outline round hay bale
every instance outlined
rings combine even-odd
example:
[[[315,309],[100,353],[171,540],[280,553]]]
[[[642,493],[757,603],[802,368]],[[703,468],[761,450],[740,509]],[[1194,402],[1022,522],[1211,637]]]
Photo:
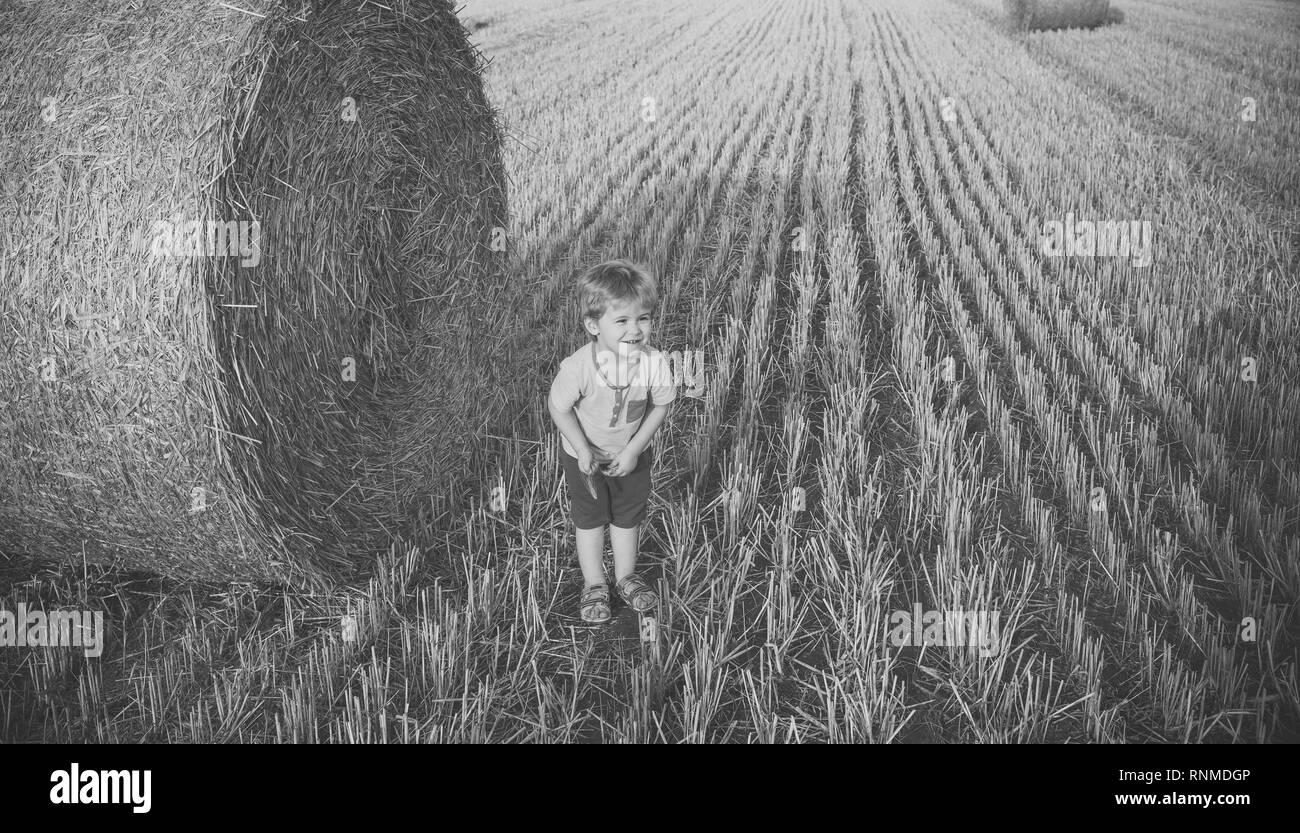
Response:
[[[5,217],[0,258],[0,553],[41,559],[111,561],[177,578],[277,580],[320,587],[370,561],[432,496],[443,493],[483,415],[504,405],[509,379],[493,376],[490,351],[469,349],[482,328],[509,328],[505,252],[493,251],[494,229],[507,224],[499,115],[485,102],[481,61],[447,0],[387,0],[383,3],[285,0],[76,0],[60,4],[19,0],[0,6],[0,132],[0,203]]]
[[[1004,0],[1004,7],[1012,28],[1023,31],[1069,28],[1092,28],[1108,23],[1109,0]]]

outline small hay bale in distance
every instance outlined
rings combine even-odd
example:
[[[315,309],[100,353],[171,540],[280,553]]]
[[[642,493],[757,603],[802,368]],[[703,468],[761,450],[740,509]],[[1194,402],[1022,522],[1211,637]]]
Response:
[[[1109,16],[1109,0],[1004,0],[1004,6],[1009,21],[1013,29],[1025,31],[1071,28],[1093,28],[1112,22]]]
[[[507,222],[499,117],[483,98],[482,62],[447,0],[388,0],[383,4],[318,0],[162,3],[128,0],[16,1],[0,9],[0,184],[0,322],[0,554],[50,560],[110,562],[180,579],[280,581],[321,587],[367,563],[402,529],[412,507],[444,491],[485,411],[476,402],[502,400],[487,352],[450,349],[477,337],[507,287],[503,254],[489,250],[494,228]],[[197,256],[179,256],[197,239]]]

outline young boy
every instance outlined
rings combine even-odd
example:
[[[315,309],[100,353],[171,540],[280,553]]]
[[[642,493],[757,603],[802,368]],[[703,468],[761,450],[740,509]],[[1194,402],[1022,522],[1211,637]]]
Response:
[[[610,621],[610,599],[602,557],[606,523],[610,528],[617,593],[637,612],[653,609],[659,597],[636,572],[639,549],[639,526],[645,517],[653,460],[650,439],[667,416],[676,391],[664,354],[650,348],[651,312],[658,303],[657,283],[644,269],[624,260],[611,260],[589,268],[578,280],[576,293],[583,324],[594,340],[562,360],[549,394],[548,408],[562,438],[562,459],[576,530],[576,547],[585,583],[579,610],[583,621],[595,624]]]

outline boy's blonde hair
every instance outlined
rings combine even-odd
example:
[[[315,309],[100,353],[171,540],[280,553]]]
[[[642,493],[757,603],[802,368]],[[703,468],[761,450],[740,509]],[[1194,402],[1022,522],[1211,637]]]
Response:
[[[581,318],[590,318],[597,320],[602,317],[611,305],[636,303],[653,312],[659,301],[658,283],[645,268],[626,260],[616,259],[597,264],[587,269],[578,279],[575,293]]]

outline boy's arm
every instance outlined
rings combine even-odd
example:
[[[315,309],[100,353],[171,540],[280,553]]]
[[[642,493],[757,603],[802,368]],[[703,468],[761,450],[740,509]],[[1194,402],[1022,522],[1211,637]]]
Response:
[[[561,433],[579,454],[590,449],[590,444],[582,429],[576,414],[572,408],[566,411],[560,411],[552,404],[548,402],[548,409],[553,420]]]
[[[629,442],[625,450],[633,456],[639,456],[646,446],[648,446],[655,432],[667,417],[671,409],[672,401],[661,404],[655,404],[645,417],[639,429]]]
[[[562,364],[560,372],[553,381],[547,399],[548,410],[558,429],[579,455],[590,450],[590,444],[574,411],[581,394],[580,385],[571,372],[567,371]]]
[[[645,416],[638,430],[629,442],[625,451],[637,457],[650,443],[654,434],[670,413],[672,404],[676,399],[673,380],[661,353],[656,353],[650,365],[650,371],[654,378],[649,392],[653,406]]]

